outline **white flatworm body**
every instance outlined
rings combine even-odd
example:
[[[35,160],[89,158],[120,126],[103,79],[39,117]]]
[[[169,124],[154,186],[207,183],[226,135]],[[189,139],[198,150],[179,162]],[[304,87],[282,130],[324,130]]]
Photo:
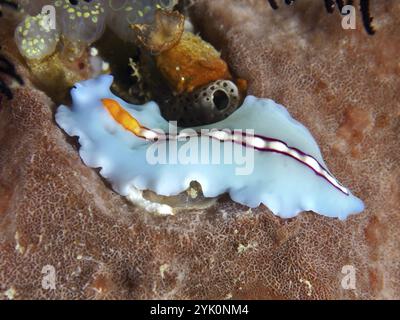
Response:
[[[189,133],[187,139],[175,139],[174,130],[178,131],[178,136],[185,136],[185,131],[172,126],[162,117],[158,106],[153,101],[141,106],[126,103],[111,92],[112,76],[102,76],[76,84],[71,92],[73,103],[72,107],[60,106],[56,114],[56,122],[71,136],[78,136],[80,145],[79,153],[85,164],[94,168],[101,168],[100,174],[112,184],[113,190],[126,197],[132,187],[142,190],[151,190],[160,195],[168,196],[175,195],[187,189],[192,181],[197,181],[201,184],[204,197],[214,197],[227,192],[234,201],[254,208],[264,203],[274,214],[284,218],[294,217],[300,212],[309,210],[326,216],[344,219],[349,215],[361,212],[364,208],[363,202],[355,196],[338,182],[327,169],[318,146],[309,131],[301,124],[292,118],[284,107],[269,99],[260,99],[249,95],[240,108],[224,120],[210,125],[194,128],[198,134]],[[167,139],[159,139],[155,142],[134,134],[117,122],[103,104],[104,99],[110,99],[117,102],[125,111],[142,125],[147,135],[163,131]],[[220,129],[216,133],[200,134],[201,129]],[[199,161],[190,161],[197,150]],[[164,164],[153,160],[168,159]],[[254,135],[245,131],[249,129],[254,130]],[[235,158],[246,161],[242,163]]]

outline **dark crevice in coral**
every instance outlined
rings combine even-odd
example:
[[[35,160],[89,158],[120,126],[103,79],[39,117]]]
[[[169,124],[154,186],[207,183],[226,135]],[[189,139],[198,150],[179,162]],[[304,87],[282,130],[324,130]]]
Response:
[[[364,27],[366,31],[369,35],[374,35],[375,31],[371,24],[373,19],[370,14],[369,5],[369,0],[360,0],[360,9],[362,17]],[[335,2],[341,14],[344,4],[344,0],[323,0],[326,10],[330,14],[334,12],[335,8]],[[278,6],[275,0],[268,0],[269,3],[272,9],[277,10]],[[286,5],[292,5],[295,0],[285,0]],[[346,5],[353,5],[353,0],[348,0]]]
[[[159,103],[165,101],[165,99],[171,95],[170,91],[155,65],[151,55],[134,44],[125,42],[121,40],[108,28],[105,33],[99,41],[94,44],[99,51],[101,57],[110,64],[110,68],[115,79],[112,89],[124,99],[132,103],[141,104],[153,100]],[[141,80],[132,75],[132,69],[130,66],[130,59],[140,67],[141,75]]]
[[[270,5],[274,10],[278,9],[278,6],[275,0],[268,0],[268,1]]]
[[[118,92],[128,92],[129,88],[134,84],[134,80],[131,76],[131,71],[129,68],[129,58],[133,58],[135,60],[139,59],[140,51],[132,44],[119,39],[108,27],[107,30],[99,41],[95,43],[95,47],[98,49],[101,57],[110,64],[110,68],[115,79],[115,83],[114,87]]]
[[[16,80],[20,85],[24,84],[23,80],[17,73],[14,66],[11,61],[8,60],[4,55],[0,54],[0,73],[2,73],[7,75]],[[4,94],[8,99],[12,99],[13,97],[12,91],[6,83],[6,81],[0,78],[0,94]],[[6,0],[0,0],[0,18],[2,15],[1,6],[3,5],[11,8],[17,11],[18,7],[18,6],[15,2]],[[1,46],[0,49],[1,51]]]
[[[362,14],[362,18],[364,26],[368,34],[373,35],[375,32],[371,24],[373,19],[370,15],[369,6],[369,0],[360,0],[360,9]]]
[[[340,12],[342,12],[343,6],[344,8],[344,4],[343,0],[336,0],[336,3]]]
[[[0,18],[2,15],[1,6],[6,6],[12,9],[17,10],[18,8],[18,4],[12,1],[6,0],[0,0]]]
[[[335,4],[333,0],[324,0],[325,7],[328,13],[332,13],[334,12]]]
[[[17,74],[15,67],[5,56],[1,55],[0,56],[0,72],[9,76],[15,80],[21,85],[25,84],[24,83],[23,79]],[[0,93],[3,93],[8,99],[12,99],[13,95],[11,90],[4,80],[0,78]]]

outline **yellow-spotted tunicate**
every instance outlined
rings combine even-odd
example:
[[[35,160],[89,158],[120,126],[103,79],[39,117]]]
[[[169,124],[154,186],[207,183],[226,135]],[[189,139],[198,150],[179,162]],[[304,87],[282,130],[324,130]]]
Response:
[[[47,15],[40,14],[35,16],[26,16],[24,20],[17,26],[15,33],[15,40],[21,54],[29,60],[40,60],[52,54],[56,49],[59,39],[59,32],[56,28],[52,28],[52,26],[48,19]]]
[[[56,9],[58,22],[61,28],[61,32],[65,38],[73,42],[81,42],[86,44],[90,44],[99,39],[102,35],[105,29],[106,15],[102,0],[57,0],[54,2]]]
[[[104,4],[107,11],[107,25],[123,40],[129,42],[134,42],[136,38],[135,35],[135,31],[130,28],[131,25],[136,24],[148,24],[152,23],[157,9],[170,10],[177,4],[178,0],[104,0]]]

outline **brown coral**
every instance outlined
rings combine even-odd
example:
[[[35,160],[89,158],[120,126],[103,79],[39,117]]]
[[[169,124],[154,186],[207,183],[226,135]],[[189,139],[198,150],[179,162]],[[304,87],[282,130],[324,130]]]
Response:
[[[286,105],[291,113],[310,128],[320,145],[330,168],[366,202],[366,211],[345,221],[330,219],[308,212],[288,221],[277,218],[263,206],[252,211],[223,197],[213,208],[205,210],[191,210],[169,217],[155,217],[130,205],[109,189],[95,171],[83,166],[73,142],[66,138],[53,121],[53,104],[47,97],[30,86],[15,90],[15,100],[1,104],[0,113],[0,288],[4,298],[271,298],[400,298],[400,232],[400,195],[399,122],[400,81],[398,60],[393,59],[400,48],[398,29],[400,25],[400,11],[397,1],[375,2],[371,8],[378,34],[367,39],[361,25],[356,31],[340,30],[339,15],[328,17],[314,1],[301,1],[293,7],[274,12],[262,1],[203,0],[194,7],[197,24],[203,26],[203,34],[215,44],[223,44],[229,61],[238,75],[249,80],[250,93],[273,98]],[[42,289],[42,267],[52,264],[56,269],[56,290]],[[345,290],[341,285],[345,264],[356,267],[356,290]],[[361,153],[356,157],[348,153],[354,138]],[[8,52],[16,51],[8,44]]]

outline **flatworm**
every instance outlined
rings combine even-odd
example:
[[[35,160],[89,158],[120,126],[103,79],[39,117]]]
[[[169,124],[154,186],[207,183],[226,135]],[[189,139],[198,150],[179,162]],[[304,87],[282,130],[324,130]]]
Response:
[[[255,135],[249,136],[245,133],[241,132],[235,132],[226,128],[225,130],[215,130],[202,135],[223,142],[237,143],[245,147],[250,147],[262,152],[276,152],[293,158],[312,169],[318,175],[325,179],[335,187],[348,196],[349,194],[348,190],[344,187],[313,157],[304,153],[299,149],[289,147],[285,142],[260,135]],[[196,130],[193,134],[181,133],[174,135],[159,133],[143,126],[133,117],[126,111],[122,107],[117,101],[110,99],[102,99],[103,104],[117,122],[137,136],[151,141],[172,140],[176,140],[196,137],[200,137],[202,133]]]
[[[263,203],[275,214],[285,218],[293,217],[300,212],[309,210],[328,216],[343,219],[350,214],[361,212],[364,208],[363,202],[337,181],[327,168],[317,144],[308,130],[290,116],[285,108],[269,99],[264,99],[248,96],[240,108],[224,120],[210,125],[188,129],[180,129],[163,119],[157,105],[153,102],[140,106],[126,103],[111,92],[112,76],[103,76],[79,83],[71,91],[73,102],[72,108],[60,106],[56,115],[56,122],[71,136],[78,136],[81,147],[79,153],[85,164],[91,167],[101,168],[100,174],[110,182],[114,190],[124,196],[129,196],[133,189],[144,190],[148,189],[165,196],[175,195],[187,189],[191,181],[200,182],[205,197],[214,197],[227,192],[233,200],[250,207],[256,207]]]

